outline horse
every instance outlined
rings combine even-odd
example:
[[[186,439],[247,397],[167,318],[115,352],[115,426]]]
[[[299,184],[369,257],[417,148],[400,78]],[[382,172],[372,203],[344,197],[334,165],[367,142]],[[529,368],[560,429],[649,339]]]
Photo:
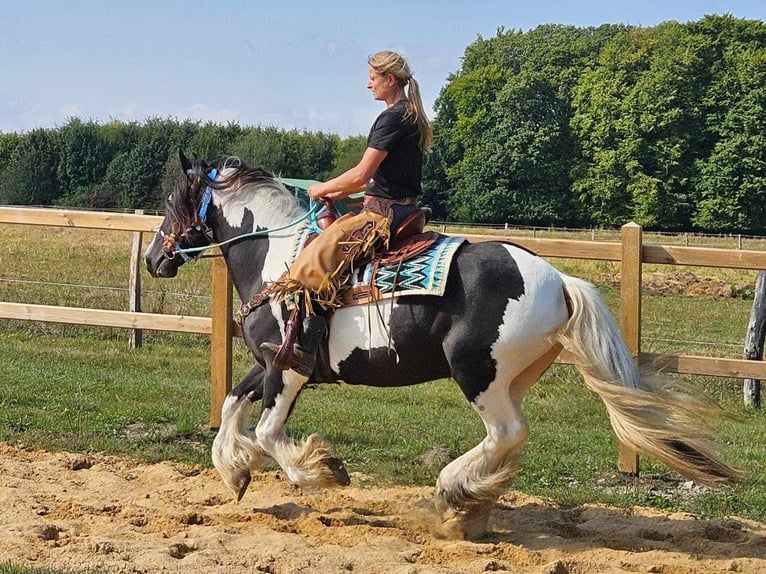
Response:
[[[705,485],[727,485],[737,480],[740,472],[723,461],[716,452],[704,422],[713,405],[657,378],[636,364],[597,288],[589,282],[564,274],[528,250],[504,241],[461,243],[450,263],[443,295],[391,295],[374,304],[340,307],[331,314],[325,349],[334,382],[382,387],[413,385],[443,378],[453,379],[484,424],[487,433],[481,442],[444,466],[439,473],[432,502],[434,535],[473,539],[486,533],[489,512],[516,472],[518,455],[529,434],[520,406],[526,393],[564,349],[586,383],[602,400],[617,438],[636,451],[655,457],[687,478]],[[212,460],[226,486],[241,500],[255,472],[273,459],[291,482],[303,488],[345,485],[350,481],[343,463],[332,455],[329,445],[314,433],[299,442],[285,434],[285,423],[302,388],[314,381],[293,371],[276,369],[261,349],[262,342],[282,342],[289,313],[284,303],[268,296],[268,286],[280,277],[312,228],[310,213],[269,170],[251,167],[237,157],[225,156],[209,161],[180,154],[181,171],[166,205],[165,216],[144,257],[151,276],[172,278],[183,264],[213,246],[219,247],[242,303],[241,326],[244,339],[256,362],[223,403],[220,426],[212,446]],[[247,428],[256,402],[262,402],[255,429]]]

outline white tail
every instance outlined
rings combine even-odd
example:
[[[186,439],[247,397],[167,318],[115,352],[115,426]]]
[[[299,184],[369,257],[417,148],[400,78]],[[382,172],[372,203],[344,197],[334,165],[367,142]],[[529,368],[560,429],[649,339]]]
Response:
[[[734,482],[741,473],[721,460],[711,446],[711,431],[705,424],[715,407],[713,403],[671,386],[667,381],[661,382],[642,376],[627,348],[609,310],[595,287],[588,282],[564,275],[565,291],[571,304],[571,317],[556,339],[570,352],[588,387],[599,395],[607,409],[612,427],[620,440],[636,450],[657,458],[689,479],[708,485],[717,485]]]

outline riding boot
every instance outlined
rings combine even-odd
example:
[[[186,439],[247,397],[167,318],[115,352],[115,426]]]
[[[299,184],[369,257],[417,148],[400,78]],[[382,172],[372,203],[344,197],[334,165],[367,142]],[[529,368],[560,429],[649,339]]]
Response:
[[[266,354],[271,356],[271,360],[274,367],[280,370],[291,369],[306,377],[310,377],[314,368],[317,350],[326,330],[327,322],[325,316],[314,314],[304,317],[302,324],[302,328],[298,335],[298,340],[291,348],[283,349],[284,343],[291,344],[291,337],[285,336],[285,342],[281,345],[270,342],[265,342],[260,345],[260,349]]]
[[[317,314],[312,314],[305,317],[302,324],[302,329],[298,337],[298,341],[293,348],[293,354],[291,368],[303,376],[310,377],[313,372],[316,359],[316,355],[320,344],[326,332],[327,324],[327,320],[323,315]]]

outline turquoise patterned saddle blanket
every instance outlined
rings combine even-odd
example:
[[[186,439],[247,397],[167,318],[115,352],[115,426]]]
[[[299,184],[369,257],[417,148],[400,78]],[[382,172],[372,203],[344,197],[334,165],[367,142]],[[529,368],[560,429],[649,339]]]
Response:
[[[441,236],[436,242],[425,250],[410,258],[400,261],[384,264],[374,261],[354,271],[351,277],[351,287],[346,293],[343,300],[345,306],[361,304],[379,300],[387,296],[424,295],[442,296],[444,292],[452,259],[459,248],[467,239],[459,237]]]

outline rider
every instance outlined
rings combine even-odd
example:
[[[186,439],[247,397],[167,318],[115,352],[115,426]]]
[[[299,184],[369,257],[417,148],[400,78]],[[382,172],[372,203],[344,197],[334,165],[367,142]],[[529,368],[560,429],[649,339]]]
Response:
[[[312,185],[307,191],[312,200],[323,198],[337,200],[364,190],[363,210],[357,214],[347,214],[339,218],[301,251],[289,270],[272,287],[272,293],[282,299],[289,299],[298,311],[305,316],[298,342],[290,349],[280,350],[280,346],[266,342],[261,347],[264,352],[277,354],[284,359],[276,362],[278,368],[291,368],[308,377],[313,371],[317,349],[326,329],[325,310],[337,307],[339,292],[348,278],[348,273],[354,261],[371,256],[380,245],[388,242],[389,230],[415,209],[417,196],[421,194],[423,154],[432,144],[432,131],[423,106],[418,85],[405,58],[396,52],[382,51],[368,57],[369,80],[367,85],[374,99],[385,103],[386,109],[375,119],[368,136],[366,149],[358,164],[333,179]],[[291,340],[286,334],[285,343]]]

